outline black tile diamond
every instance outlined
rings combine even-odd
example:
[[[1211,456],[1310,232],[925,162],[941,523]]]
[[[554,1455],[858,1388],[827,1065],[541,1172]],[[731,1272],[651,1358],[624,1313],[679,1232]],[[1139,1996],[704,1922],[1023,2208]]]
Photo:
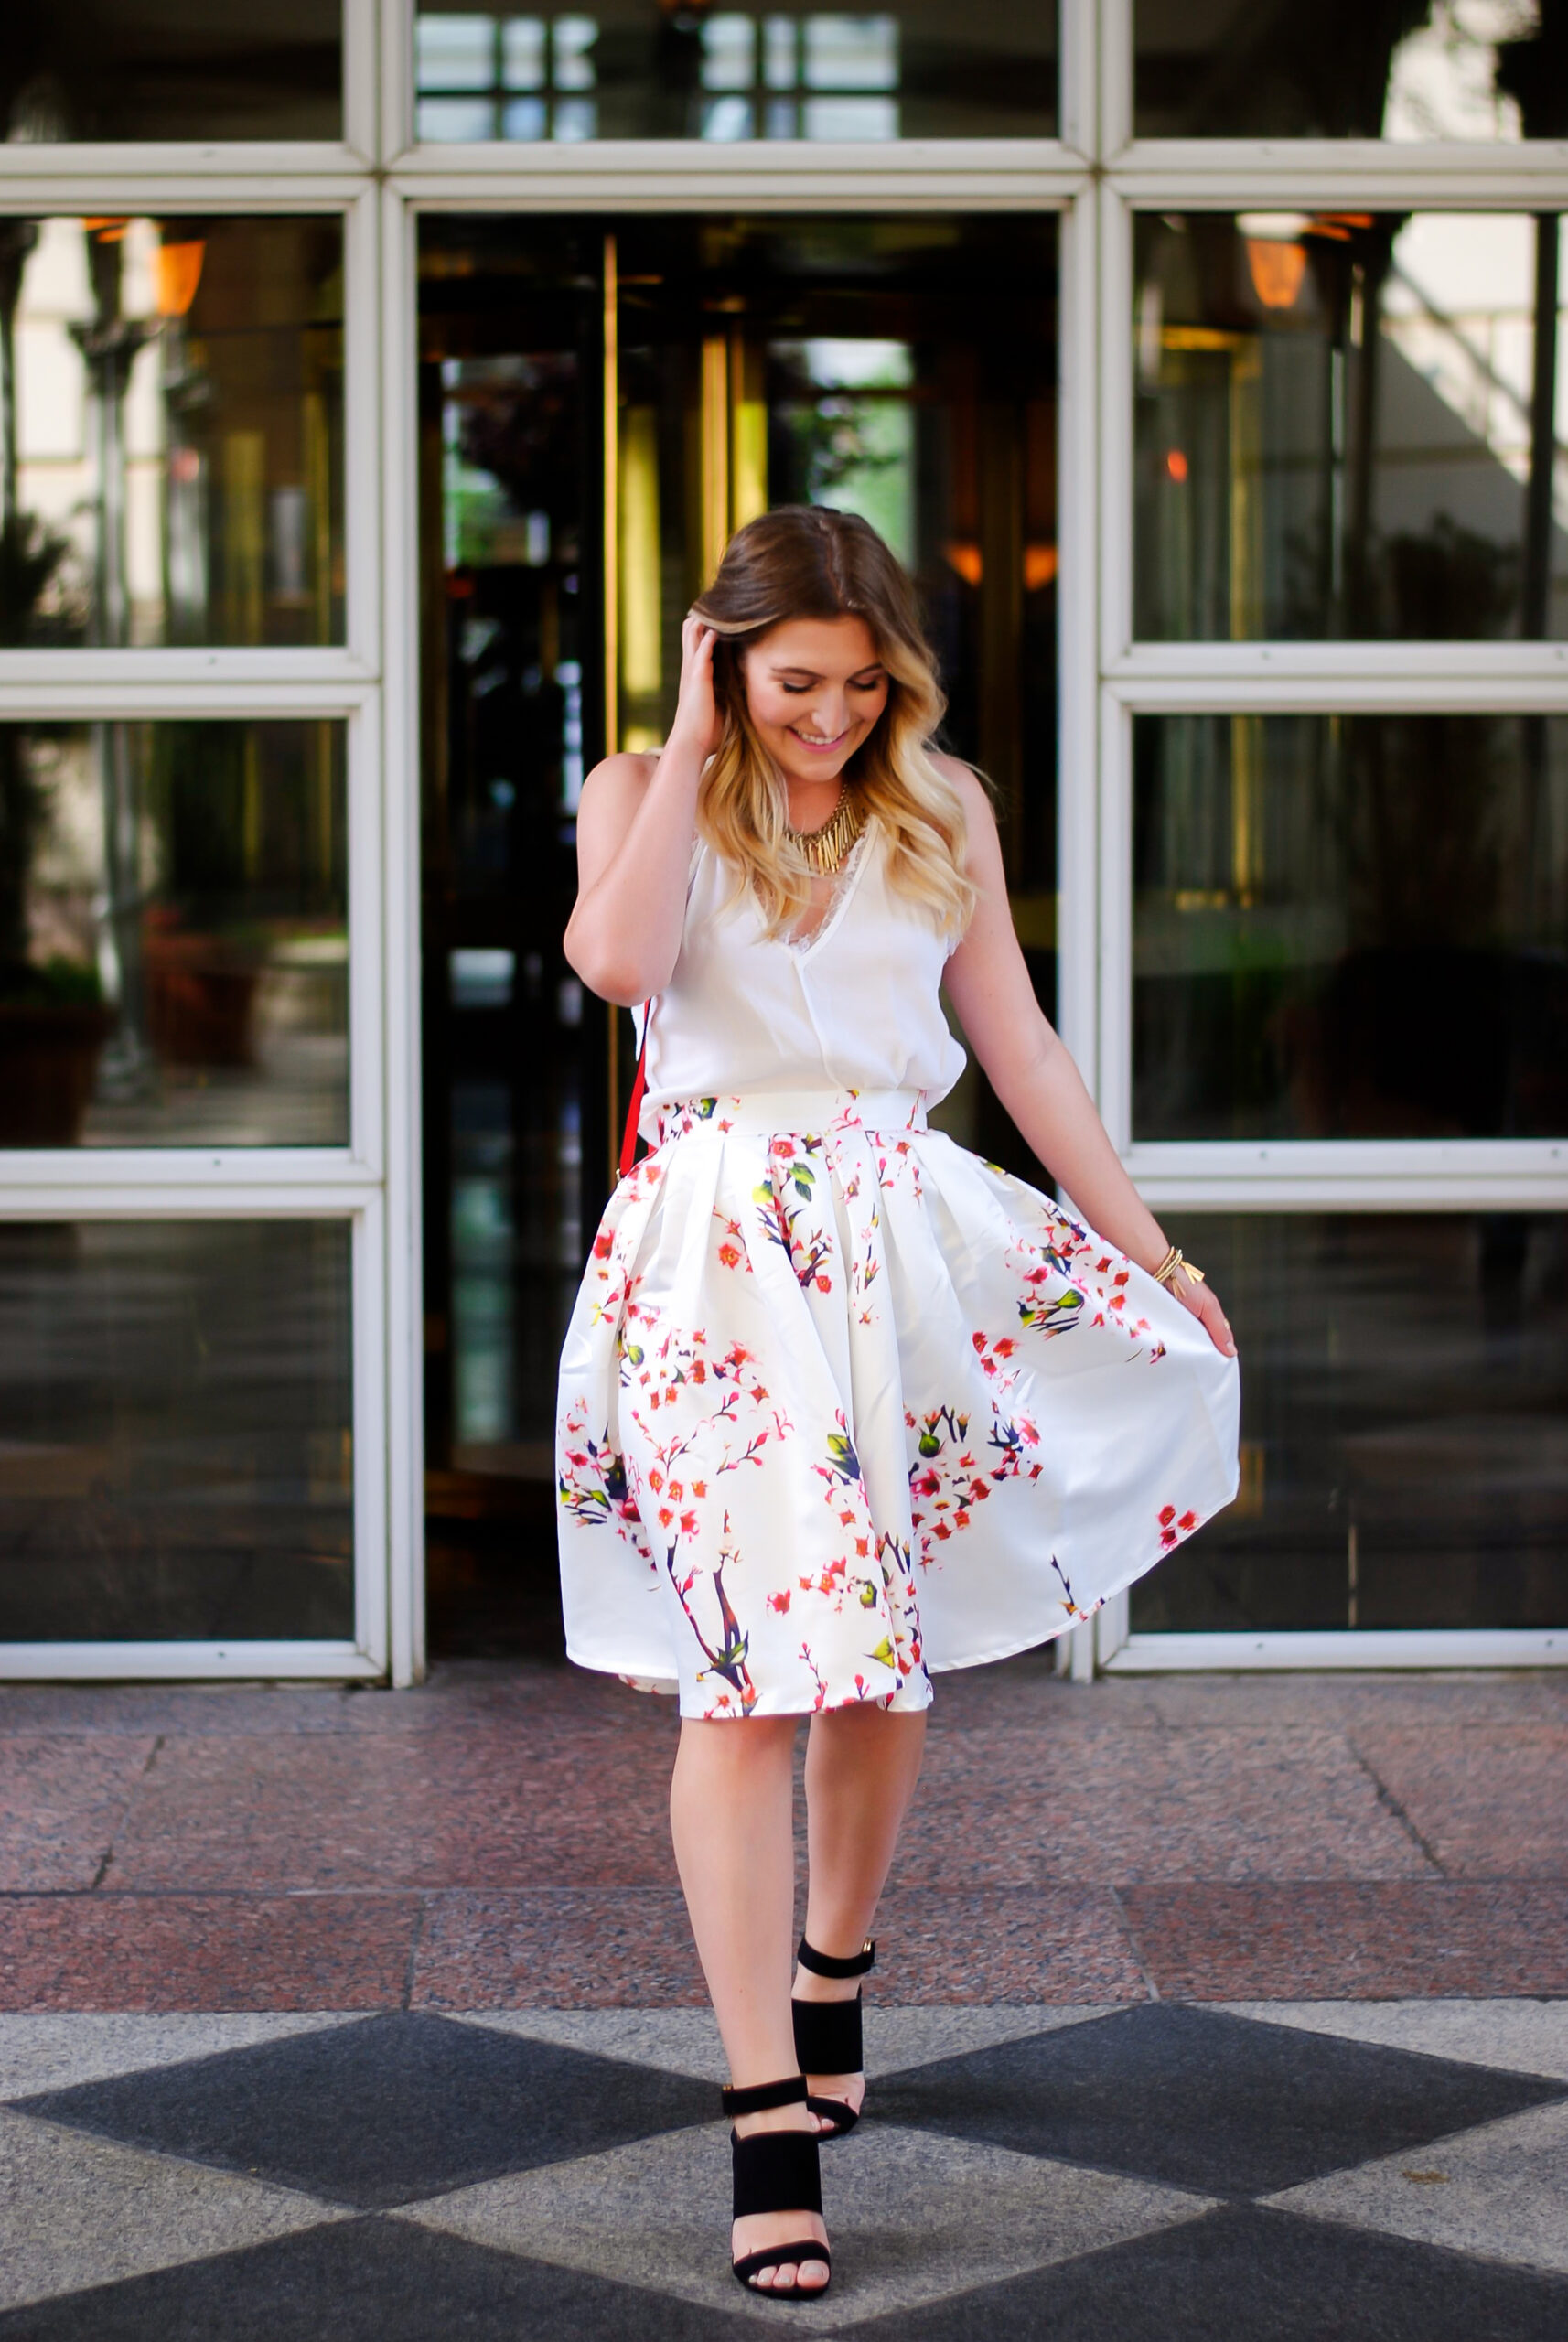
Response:
[[[595,2276],[512,2256],[392,2219],[371,2218],[347,2222],[0,2314],[1,2342],[756,2342],[756,2321],[742,2315],[728,2315]]]
[[[1560,2342],[1568,2330],[1568,2281],[1250,2206],[1235,2206],[1200,2219],[909,2313],[857,2326],[854,2342]]]
[[[1213,2194],[1262,2195],[1567,2095],[1563,2084],[1281,2027],[1189,2006],[1150,2004],[873,2080],[877,2117],[1027,2153],[1059,2157]]]
[[[365,2209],[395,2205],[507,2173],[534,2167],[717,2117],[714,2089],[682,2077],[424,2014],[388,2014],[326,2031],[52,2092],[22,2102],[22,2110],[130,2143],[240,2171]]]

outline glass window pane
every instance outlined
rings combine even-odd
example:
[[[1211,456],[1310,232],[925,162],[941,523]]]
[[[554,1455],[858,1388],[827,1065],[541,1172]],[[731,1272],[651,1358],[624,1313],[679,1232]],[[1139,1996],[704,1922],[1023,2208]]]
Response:
[[[1143,639],[1560,639],[1568,633],[1568,301],[1559,214],[1258,214],[1141,215],[1136,221],[1134,629]]]
[[[607,0],[592,14],[516,16],[498,3],[480,14],[460,0],[453,7],[422,7],[413,26],[416,134],[424,141],[633,138],[864,140],[913,136],[1054,136],[1057,124],[1057,10],[1048,0],[997,0],[984,8],[962,8],[950,0],[908,0],[885,12],[834,12],[802,3],[738,10],[648,5],[650,0]],[[520,89],[540,93],[524,103],[508,97]]]
[[[0,1222],[0,1641],[347,1638],[354,1632],[349,1234],[346,1221]]]
[[[111,722],[0,727],[0,1146],[250,1145],[344,1144],[349,1137],[347,864],[344,726],[337,722]]]
[[[1568,1133],[1568,719],[1508,716],[1140,716],[1135,725],[1133,1120],[1138,1139],[1552,1137]]]
[[[1365,0],[1323,0],[1308,10],[1290,0],[1134,0],[1135,132],[1141,137],[1380,137],[1397,141],[1559,139],[1568,134],[1568,52],[1563,12],[1554,0],[1412,0],[1368,6]]]
[[[217,217],[0,220],[0,509],[8,556],[0,566],[0,645],[320,644],[343,638],[342,228],[338,218],[219,219]]]
[[[38,0],[36,5],[13,5],[0,16],[0,133],[13,141],[335,139],[341,135],[342,15],[336,0],[247,0],[244,8],[221,9],[199,0]]]
[[[498,59],[497,46],[499,28],[496,17],[466,14],[450,16],[425,14],[415,21],[415,79],[419,90],[437,89],[451,91],[492,90],[496,85]]]
[[[1132,1590],[1135,1631],[1557,1628],[1568,1620],[1568,1229],[1560,1216],[1497,1215],[1172,1216],[1169,1232],[1212,1276],[1237,1332],[1241,1355],[1241,1490],[1236,1503]]]

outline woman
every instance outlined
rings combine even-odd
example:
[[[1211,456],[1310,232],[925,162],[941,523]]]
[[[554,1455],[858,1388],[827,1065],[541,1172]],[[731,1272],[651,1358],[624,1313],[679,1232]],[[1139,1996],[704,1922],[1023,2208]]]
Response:
[[[640,1123],[653,1151],[621,1178],[598,1232],[563,1354],[558,1460],[564,1600],[572,1657],[680,1697],[682,1723],[671,1797],[675,1856],[733,2079],[736,2275],[775,2298],[810,2298],[830,2282],[817,2141],[849,2130],[863,2102],[858,1980],[872,1964],[869,1928],[919,1767],[931,1671],[1002,1658],[1076,1625],[1235,1495],[1238,1367],[1219,1303],[1136,1197],[1068,1054],[1037,1007],[1010,917],[996,827],[981,781],[931,745],[944,705],[905,574],[865,521],[827,510],[783,509],[742,528],[684,627],[678,712],[661,754],[610,756],[587,779],[579,817],[580,893],[564,940],[570,964],[608,1002],[647,1003]],[[938,1004],[944,983],[973,1051],[1020,1132],[1090,1224],[926,1127],[966,1062]],[[792,1745],[809,1714],[807,1929],[792,1978]]]

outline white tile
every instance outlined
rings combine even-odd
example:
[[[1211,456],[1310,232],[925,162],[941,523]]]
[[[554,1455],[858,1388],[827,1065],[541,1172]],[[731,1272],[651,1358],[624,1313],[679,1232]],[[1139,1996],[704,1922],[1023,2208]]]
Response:
[[[1106,2006],[1019,2004],[1012,2006],[865,2008],[865,2042],[869,2074],[889,2073],[1096,2020],[1112,2013]]]
[[[1265,2200],[1290,2211],[1400,2236],[1408,2240],[1548,2271],[1568,2272],[1568,2102],[1537,2109],[1282,2192]]]
[[[1351,2040],[1396,2047],[1474,2064],[1568,2080],[1568,2001],[1453,1999],[1376,2002],[1249,2002],[1226,2004],[1231,2014]]]
[[[0,2310],[257,2244],[349,2215],[308,2197],[243,2176],[106,2142],[47,2122],[0,2109],[0,2202],[5,2208],[5,2253],[0,2261]]]
[[[710,2010],[688,2008],[645,2012],[630,2010],[533,2010],[467,2014],[457,2021],[721,2083],[728,2077],[716,2025]],[[889,2007],[868,2004],[865,2010],[865,2045],[872,2091],[877,2076],[1090,2020],[1109,2013],[1099,2006],[1027,2005],[972,2007]]]
[[[872,2126],[822,2157],[824,2202],[834,2257],[832,2291],[824,2304],[783,2305],[741,2295],[728,2269],[729,2150],[725,2127],[714,2123],[495,2181],[402,2209],[398,2216],[485,2245],[658,2290],[708,2307],[792,2320],[798,2330],[834,2329],[890,2312],[904,2311],[1197,2217],[1209,2208],[1208,2200],[1182,2191],[892,2125]]]
[[[361,2021],[360,2016],[316,2013],[167,2015],[0,2014],[0,2101],[10,2100]]]
[[[703,2007],[647,2011],[622,2009],[575,2011],[544,2009],[461,2014],[448,2020],[659,2068],[718,2084],[727,2079],[727,2068],[712,2011]]]

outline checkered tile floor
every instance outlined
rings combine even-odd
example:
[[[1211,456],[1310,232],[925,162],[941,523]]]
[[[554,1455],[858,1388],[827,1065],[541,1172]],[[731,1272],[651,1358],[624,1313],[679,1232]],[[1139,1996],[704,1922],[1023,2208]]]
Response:
[[[1053,2342],[1561,2342],[1568,2333],[1568,2004],[1518,2002],[868,2010],[872,2115],[822,2157],[836,2282],[824,2304],[796,2309],[742,2297],[725,2271],[727,2146],[715,2110],[717,2046],[705,2012],[534,2012],[481,2016],[0,2017],[0,2340],[137,2342],[428,2342],[433,2338],[754,2337],[758,2325],[932,2342],[1051,2336]]]

